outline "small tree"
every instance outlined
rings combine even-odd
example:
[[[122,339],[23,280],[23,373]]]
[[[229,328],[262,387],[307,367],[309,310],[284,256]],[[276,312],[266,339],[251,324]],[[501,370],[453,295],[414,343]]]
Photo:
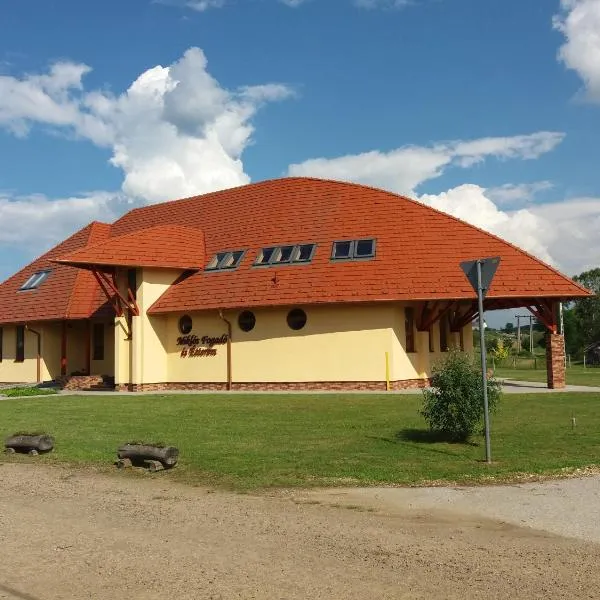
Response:
[[[434,367],[432,377],[432,388],[424,391],[424,403],[421,412],[431,430],[442,434],[452,441],[465,442],[478,430],[482,432],[483,414],[483,385],[480,367],[471,356],[457,351],[451,351],[444,361]],[[491,412],[496,409],[501,393],[501,383],[492,377],[487,380],[488,390],[488,401]]]
[[[505,344],[505,340],[501,337],[498,337],[492,349],[492,354],[496,360],[501,361],[507,359],[509,356],[510,340],[508,344]]]

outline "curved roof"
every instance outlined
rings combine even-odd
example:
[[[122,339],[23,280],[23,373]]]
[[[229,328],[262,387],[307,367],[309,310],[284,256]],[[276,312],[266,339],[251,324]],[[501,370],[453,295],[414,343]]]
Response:
[[[501,263],[488,294],[488,299],[556,298],[565,299],[590,295],[588,291],[536,258],[493,235],[418,202],[389,192],[356,184],[307,178],[283,178],[132,210],[112,225],[111,238],[160,225],[184,226],[204,232],[206,261],[221,250],[247,250],[238,269],[219,272],[200,271],[177,281],[149,310],[153,314],[175,311],[320,303],[449,299],[475,299],[475,293],[458,265],[463,261],[492,256],[501,256]],[[280,244],[317,243],[318,245],[310,264],[258,267],[252,266],[261,248]],[[330,260],[332,241],[365,238],[377,239],[377,254],[372,260],[337,262]]]

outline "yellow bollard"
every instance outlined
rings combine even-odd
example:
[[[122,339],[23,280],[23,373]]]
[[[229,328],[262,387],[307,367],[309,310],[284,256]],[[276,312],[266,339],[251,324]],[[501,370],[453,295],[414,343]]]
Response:
[[[389,357],[389,352],[385,352],[385,360],[386,380],[386,391],[390,391],[390,378]]]

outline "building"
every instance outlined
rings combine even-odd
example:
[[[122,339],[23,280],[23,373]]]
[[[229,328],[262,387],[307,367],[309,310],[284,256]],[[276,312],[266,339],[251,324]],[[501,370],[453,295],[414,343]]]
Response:
[[[1,382],[60,381],[65,387],[88,387],[113,378],[118,390],[191,389],[345,389],[380,390],[425,386],[434,363],[452,346],[472,350],[471,321],[478,315],[474,291],[459,266],[460,261],[493,256],[501,256],[501,263],[485,301],[486,310],[526,306],[548,328],[548,382],[551,387],[564,386],[564,343],[556,328],[558,302],[589,295],[588,291],[544,263],[500,239],[452,217],[395,194],[355,184],[304,178],[285,178],[132,210],[113,224],[91,223],[0,285]]]

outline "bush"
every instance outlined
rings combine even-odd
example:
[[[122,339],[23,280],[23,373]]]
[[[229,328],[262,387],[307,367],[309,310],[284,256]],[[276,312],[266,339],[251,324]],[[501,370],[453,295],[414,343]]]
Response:
[[[23,387],[14,387],[0,390],[0,395],[4,395],[8,397],[19,397],[34,396],[49,395],[56,394],[58,390],[51,388]]]
[[[441,434],[450,441],[465,442],[478,430],[482,432],[484,411],[481,368],[471,356],[457,351],[451,351],[444,361],[434,367],[431,382],[431,389],[424,390],[424,404],[421,413],[427,422],[431,430]],[[496,409],[501,393],[501,383],[493,378],[488,378],[488,399],[490,412]]]

